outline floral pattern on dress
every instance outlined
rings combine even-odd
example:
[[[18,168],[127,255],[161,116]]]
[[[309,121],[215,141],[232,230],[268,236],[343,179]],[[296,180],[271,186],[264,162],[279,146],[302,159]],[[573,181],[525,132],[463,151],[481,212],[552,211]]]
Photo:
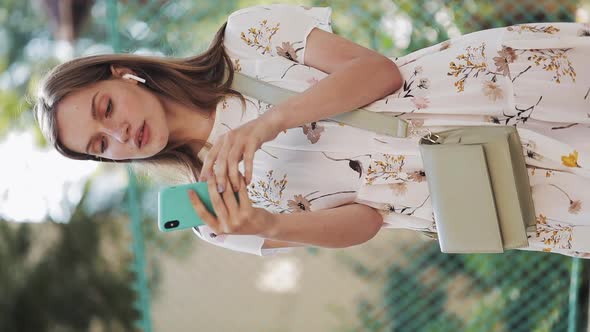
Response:
[[[294,194],[291,199],[285,199],[284,194],[288,184],[287,173],[283,174],[282,178],[275,178],[273,169],[266,171],[265,178],[256,180],[247,186],[247,192],[253,206],[266,209],[274,213],[292,213],[312,211],[313,201],[324,198],[336,195],[356,193],[355,191],[345,190],[322,194],[320,190],[313,191],[305,195],[299,194]],[[320,196],[311,197],[318,194]]]
[[[404,168],[406,156],[402,155],[380,154],[374,154],[372,159],[367,169],[366,175],[364,180],[367,185],[371,185],[379,183],[388,183],[393,192],[397,195],[403,195],[407,190],[407,182],[415,182],[419,183],[425,181],[426,177],[424,170],[418,170],[410,172],[406,172]]]
[[[233,68],[235,72],[239,72],[238,73],[242,71],[242,68],[240,63],[240,59],[233,59]]]
[[[258,28],[254,27],[249,28],[246,33],[241,31],[241,38],[248,46],[253,47],[263,55],[271,51],[271,42],[272,38],[277,32],[280,28],[280,22],[273,25],[269,25],[268,20],[261,20]]]
[[[310,211],[311,209],[311,204],[303,195],[299,194],[298,194],[294,196],[292,200],[288,200],[287,204],[291,212],[303,212]]]
[[[545,245],[555,248],[564,249],[572,249],[572,236],[573,230],[572,226],[568,225],[564,225],[560,223],[547,223],[547,218],[545,215],[541,214],[536,218],[536,234],[537,240],[541,241]]]
[[[310,143],[314,144],[318,142],[321,136],[325,129],[322,125],[317,122],[311,122],[313,123],[306,124],[302,126],[302,131],[304,135],[306,135]]]
[[[302,44],[302,40],[298,42],[284,42],[283,41],[282,46],[278,46],[276,47],[277,53],[278,55],[286,58],[292,61],[297,62],[298,59],[297,52],[304,49],[304,47],[299,47],[295,49],[293,44]]]
[[[458,93],[465,91],[465,82],[470,78],[477,78],[481,75],[491,75],[490,81],[482,81],[482,91],[484,96],[488,97],[491,101],[496,101],[504,98],[504,92],[500,85],[496,83],[497,80],[496,75],[509,76],[510,74],[508,67],[508,63],[513,62],[516,58],[511,48],[504,48],[498,52],[498,56],[493,58],[496,66],[496,72],[489,69],[485,52],[486,46],[485,42],[474,48],[470,46],[465,48],[465,52],[457,56],[458,63],[450,62],[448,76],[458,77],[461,75],[460,79],[454,83]]]
[[[253,205],[272,211],[274,213],[282,213],[287,209],[283,204],[283,193],[287,184],[287,173],[283,174],[282,179],[274,179],[273,174],[274,170],[269,170],[266,174],[266,178],[253,181],[251,183],[247,188],[248,193]]]
[[[326,194],[318,196],[312,198],[311,196],[316,194],[321,191],[314,191],[304,196],[300,194],[293,195],[293,199],[286,201],[289,208],[289,213],[307,212],[312,211],[312,201],[335,195],[346,194],[354,193],[354,191],[340,191]]]
[[[483,84],[482,90],[484,95],[488,97],[490,100],[494,101],[505,98],[504,97],[504,95],[503,91],[498,84],[492,81],[485,81],[481,84]]]
[[[348,162],[348,167],[349,165],[350,169],[358,173],[359,178],[362,177],[363,172],[364,174],[362,163],[360,160],[356,159],[351,159],[359,157],[357,156],[350,158],[335,158],[328,155],[324,152],[322,150],[322,154],[327,158],[333,161],[341,161]],[[364,155],[367,156],[371,156],[369,155]]]
[[[416,90],[413,90],[413,86],[417,79],[416,89],[417,87],[419,90],[428,90],[430,86],[430,80],[426,77],[418,77],[423,73],[423,68],[420,66],[416,66],[413,70],[413,74],[410,76],[404,79],[401,89],[397,92],[391,95],[394,97],[399,98],[413,98],[417,97],[414,94]],[[385,103],[387,104],[390,98],[386,98]]]
[[[580,211],[582,204],[581,200],[576,200],[572,199],[568,193],[558,186],[554,184],[550,184],[550,186],[554,187],[565,195],[569,201],[568,213],[573,214],[578,214]]]
[[[536,103],[530,106],[525,108],[517,106],[515,106],[515,114],[509,114],[503,111],[503,117],[494,116],[488,117],[489,121],[494,123],[508,125],[512,125],[516,126],[518,124],[523,124],[527,122],[531,118],[533,113],[536,108],[542,101],[543,97],[541,95]]]
[[[513,63],[518,57],[514,49],[510,47],[503,46],[501,50],[498,52],[498,56],[493,58],[496,67],[496,71],[502,74],[503,76],[510,77],[509,63]]]
[[[302,65],[299,62],[300,60],[297,53],[305,49],[305,40],[291,41],[281,41],[279,46],[275,46],[275,54],[272,53],[272,49],[273,43],[272,38],[280,31],[280,22],[269,24],[268,19],[263,19],[258,24],[259,28],[253,27],[248,28],[247,31],[242,31],[240,35],[243,42],[247,45],[254,48],[263,55],[278,56],[285,58],[293,62],[291,65],[282,72],[281,78],[284,78],[287,73],[294,67]]]
[[[560,29],[552,25],[545,26],[541,25],[522,24],[520,25],[516,25],[508,27],[507,28],[508,31],[511,31],[519,33],[526,32],[537,33],[554,34],[560,31]]]
[[[521,54],[528,53],[532,54],[526,59],[532,62],[536,66],[542,66],[542,68],[548,72],[553,72],[554,74],[552,81],[557,83],[561,83],[562,77],[569,77],[574,83],[576,80],[576,73],[571,62],[568,58],[567,53],[570,49],[549,49],[547,50],[523,50]],[[522,72],[517,75],[515,79],[531,68],[532,64]]]
[[[407,174],[402,170],[405,163],[405,155],[396,155],[382,154],[382,159],[374,158],[368,167],[365,180],[368,185],[371,185],[378,179],[385,181],[403,181],[407,180]]]
[[[491,73],[487,65],[485,52],[486,44],[485,42],[476,47],[467,46],[464,53],[460,54],[455,58],[460,61],[456,64],[453,60],[449,65],[450,70],[446,75],[457,77],[461,76],[459,80],[454,83],[458,93],[459,92],[463,92],[465,88],[465,83],[467,79],[471,77],[476,78],[480,75],[490,74]]]
[[[400,214],[404,215],[411,216],[415,214],[417,210],[424,207],[424,204],[429,200],[430,196],[428,195],[419,205],[415,206],[409,206],[402,204],[398,204],[386,203],[384,207],[378,210],[378,211],[383,218],[386,219],[388,215],[395,214]],[[428,227],[414,227],[414,229],[424,232],[436,232],[436,225],[433,217]]]
[[[580,168],[581,167],[578,163],[578,155],[579,157],[578,151],[574,150],[573,153],[570,154],[566,156],[562,156],[561,159],[564,166],[571,167],[576,167]]]

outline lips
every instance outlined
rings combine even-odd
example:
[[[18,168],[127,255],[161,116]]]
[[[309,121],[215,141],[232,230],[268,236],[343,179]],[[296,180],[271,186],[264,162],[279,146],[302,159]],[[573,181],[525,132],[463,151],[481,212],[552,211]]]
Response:
[[[137,147],[140,148],[145,144],[145,120],[144,123],[142,125],[138,130],[135,136],[135,142]]]
[[[144,122],[142,133],[141,145],[142,147],[149,143],[150,135],[150,127]]]

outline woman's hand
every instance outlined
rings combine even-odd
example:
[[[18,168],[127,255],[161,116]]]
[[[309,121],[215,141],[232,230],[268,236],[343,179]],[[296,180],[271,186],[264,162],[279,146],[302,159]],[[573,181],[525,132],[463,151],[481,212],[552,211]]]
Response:
[[[218,193],[214,176],[208,179],[208,190],[213,207],[217,217],[210,213],[200,199],[194,190],[188,190],[188,194],[191,202],[196,212],[203,221],[214,231],[216,235],[225,234],[256,235],[260,235],[266,230],[274,226],[276,222],[275,215],[263,209],[253,207],[250,199],[247,193],[246,184],[243,177],[239,175],[239,188],[238,192],[239,202],[236,199],[233,190],[226,190],[222,193]]]
[[[279,122],[267,113],[274,111],[270,110],[262,116],[228,132],[218,137],[207,154],[199,177],[199,181],[205,181],[212,176],[215,176],[222,192],[227,188],[227,185],[231,184],[235,192],[239,186],[239,173],[238,164],[243,158],[244,164],[246,184],[249,184],[252,178],[254,153],[260,148],[262,144],[275,138],[281,130]],[[212,172],[215,164],[215,174]],[[230,183],[226,183],[227,176]]]

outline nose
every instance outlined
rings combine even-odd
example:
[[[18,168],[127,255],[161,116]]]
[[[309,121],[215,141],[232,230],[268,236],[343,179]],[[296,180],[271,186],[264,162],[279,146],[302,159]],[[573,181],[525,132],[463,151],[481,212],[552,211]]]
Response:
[[[121,143],[126,143],[129,139],[131,134],[130,133],[130,125],[127,123],[117,125],[113,126],[105,126],[105,132]]]

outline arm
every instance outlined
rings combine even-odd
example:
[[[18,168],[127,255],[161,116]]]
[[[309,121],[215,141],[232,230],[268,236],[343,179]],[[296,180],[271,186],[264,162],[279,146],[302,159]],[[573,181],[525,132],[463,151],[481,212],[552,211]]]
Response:
[[[281,241],[269,239],[265,239],[262,248],[264,249],[283,248],[296,247],[300,247],[305,246],[305,244],[292,242],[285,241]]]
[[[265,231],[261,235],[270,241],[265,241],[265,248],[290,247],[290,246],[307,245],[331,248],[342,248],[361,244],[371,239],[379,230],[383,223],[382,216],[374,209],[366,205],[354,203],[334,208],[310,212],[284,214],[273,214],[273,227]]]
[[[337,35],[316,28],[308,35],[304,64],[330,74],[310,88],[298,95],[288,99],[263,115],[269,121],[275,124],[280,131],[330,117],[334,115],[350,111],[373,102],[398,90],[401,86],[403,81],[398,68],[393,61],[374,51],[363,47]]]

